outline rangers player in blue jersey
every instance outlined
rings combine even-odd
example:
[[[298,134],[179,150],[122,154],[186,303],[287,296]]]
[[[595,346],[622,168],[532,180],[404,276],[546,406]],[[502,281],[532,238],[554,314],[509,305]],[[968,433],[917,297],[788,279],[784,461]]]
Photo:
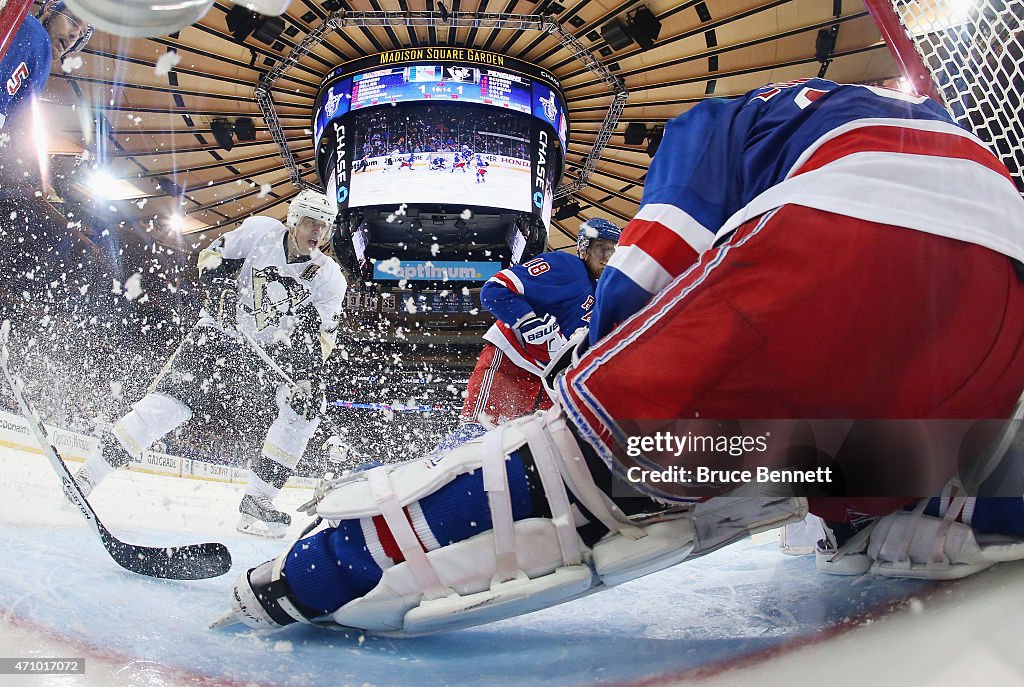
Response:
[[[1024,284],[1018,274],[1024,255],[1024,204],[1005,168],[979,139],[960,128],[933,101],[892,91],[812,79],[760,88],[734,100],[708,99],[670,123],[649,171],[639,212],[627,227],[598,287],[589,350],[566,345],[550,369],[570,356],[568,371],[553,381],[560,403],[546,412],[515,420],[439,456],[366,471],[339,482],[314,505],[323,522],[281,555],[241,575],[230,592],[231,611],[217,623],[267,628],[312,621],[399,637],[439,632],[506,618],[567,601],[699,556],[749,534],[803,519],[809,499],[777,493],[766,499],[753,481],[693,495],[646,435],[629,434],[636,420],[655,420],[654,427],[695,418],[726,419],[733,425],[746,418],[861,419],[939,420],[1008,417],[1024,381]],[[881,496],[926,496],[909,509],[891,501],[870,527],[823,554],[822,566],[834,572],[937,578],[963,577],[1001,561],[1024,558],[1024,499],[973,497],[936,466],[904,491],[884,481],[868,486]],[[865,431],[838,439],[863,461],[885,454],[884,474],[896,474],[911,457]],[[830,500],[837,521],[866,507],[846,496]],[[810,446],[827,460],[841,456],[812,438]],[[938,452],[951,442],[930,442]]]
[[[65,57],[81,50],[92,35],[93,29],[74,15],[62,2],[45,2],[36,17],[26,16],[0,62],[0,76],[4,85],[0,89],[0,129],[25,106],[31,96],[40,96],[47,81],[53,63],[59,65]]]
[[[478,422],[490,426],[552,405],[541,384],[540,375],[552,356],[577,329],[587,326],[594,303],[594,289],[604,267],[614,252],[621,230],[608,220],[596,218],[583,223],[579,230],[576,255],[560,252],[546,253],[525,263],[501,271],[485,283],[481,291],[481,304],[496,317],[496,323],[483,335],[486,343],[470,378],[461,417],[463,422]]]

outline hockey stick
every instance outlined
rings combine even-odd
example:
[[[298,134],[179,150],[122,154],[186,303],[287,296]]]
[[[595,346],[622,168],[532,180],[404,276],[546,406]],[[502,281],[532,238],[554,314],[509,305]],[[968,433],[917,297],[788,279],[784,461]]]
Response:
[[[232,562],[230,551],[221,543],[206,543],[172,547],[149,547],[130,544],[117,539],[102,523],[74,480],[52,442],[38,414],[27,398],[22,380],[14,374],[9,365],[8,339],[11,323],[5,319],[0,329],[0,367],[21,409],[22,413],[48,461],[61,480],[65,497],[75,506],[90,525],[113,560],[126,570],[151,577],[182,580],[204,579],[223,575],[230,569]]]
[[[266,351],[256,340],[242,329],[237,329],[250,348],[294,393],[303,396],[311,395],[296,384],[290,376]],[[324,414],[319,415],[333,435],[339,436],[343,434],[334,422]],[[351,446],[346,444],[352,454]]]

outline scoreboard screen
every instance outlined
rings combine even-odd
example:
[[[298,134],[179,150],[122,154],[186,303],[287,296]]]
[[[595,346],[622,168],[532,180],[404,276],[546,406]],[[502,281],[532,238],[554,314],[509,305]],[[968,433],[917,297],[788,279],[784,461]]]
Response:
[[[542,68],[499,54],[464,48],[430,47],[389,51],[347,62],[329,72],[321,82],[312,115],[312,129],[317,158],[317,172],[339,208],[381,206],[399,201],[410,205],[431,204],[459,208],[486,207],[531,214],[546,226],[550,224],[552,193],[562,177],[568,130],[567,108],[557,80]]]
[[[354,75],[351,88],[351,109],[425,100],[476,103],[506,108],[525,113],[531,112],[532,106],[531,80],[524,76],[496,70],[463,65],[438,65],[395,67]]]
[[[567,144],[568,124],[567,109],[557,81],[546,72],[534,66],[505,56],[464,49],[427,48],[379,54],[347,63],[329,72],[322,81],[313,112],[314,144],[318,146],[329,121],[350,111],[415,102],[441,102],[477,104],[532,115],[553,128],[564,151]],[[429,59],[421,60],[406,59],[421,56]]]

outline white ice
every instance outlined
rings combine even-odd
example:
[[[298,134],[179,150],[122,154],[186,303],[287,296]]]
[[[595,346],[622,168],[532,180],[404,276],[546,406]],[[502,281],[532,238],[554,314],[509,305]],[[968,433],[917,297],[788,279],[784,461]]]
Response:
[[[92,500],[104,524],[128,542],[151,545],[222,541],[232,550],[236,567],[225,577],[197,582],[162,581],[134,575],[115,566],[75,512],[62,510],[59,486],[48,464],[39,456],[0,447],[0,531],[5,550],[0,561],[0,657],[86,657],[85,675],[43,678],[0,676],[0,685],[340,685],[386,687],[575,685],[826,685],[1024,685],[1024,653],[1018,647],[1024,626],[1024,565],[1005,564],[962,582],[941,584],[819,575],[810,558],[782,556],[770,533],[641,580],[549,610],[487,626],[434,637],[395,640],[295,626],[273,635],[242,629],[211,633],[206,625],[226,607],[227,590],[238,573],[279,553],[285,545],[238,534],[233,530],[242,486],[128,472],[116,474],[98,488]],[[292,510],[309,495],[305,489],[286,489],[278,503]],[[296,514],[293,535],[306,523]]]
[[[469,166],[465,171],[448,169],[430,170],[423,161],[417,161],[413,169],[400,169],[397,161],[390,170],[375,168],[352,175],[349,203],[351,207],[392,203],[399,194],[405,203],[442,203],[496,207],[522,211],[530,211],[531,188],[529,168],[504,168],[494,164],[486,168],[485,181],[477,184],[475,168]]]

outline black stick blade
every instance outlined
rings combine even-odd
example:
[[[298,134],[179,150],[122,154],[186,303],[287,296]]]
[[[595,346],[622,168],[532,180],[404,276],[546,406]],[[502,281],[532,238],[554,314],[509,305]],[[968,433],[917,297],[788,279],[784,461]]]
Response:
[[[229,550],[221,543],[205,543],[163,548],[134,545],[126,543],[115,538],[104,530],[101,534],[105,547],[114,561],[123,568],[132,572],[156,578],[184,580],[196,580],[217,577],[228,572],[232,564],[232,560]]]

